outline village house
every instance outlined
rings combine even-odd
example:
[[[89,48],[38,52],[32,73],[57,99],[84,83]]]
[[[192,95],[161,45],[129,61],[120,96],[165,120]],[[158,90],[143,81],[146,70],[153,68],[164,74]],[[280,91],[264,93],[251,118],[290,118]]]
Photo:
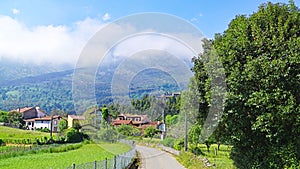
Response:
[[[18,112],[23,114],[23,118],[24,120],[29,119],[41,117],[46,117],[46,115],[45,111],[41,110],[40,107],[25,107],[23,108],[19,108],[9,111],[12,112]]]
[[[52,117],[48,116],[44,116],[46,117],[42,117],[29,119],[23,120],[25,121],[25,125],[28,130],[44,129],[46,128],[50,130],[51,130],[51,124],[52,126],[52,131],[54,132],[58,132],[58,127],[59,121],[63,118],[60,116],[54,116]]]
[[[148,115],[138,115],[124,114],[119,114],[115,120],[113,120],[111,124],[115,127],[117,127],[123,124],[127,125],[131,125],[143,131],[147,128],[152,126],[162,132],[163,131],[165,131],[163,122],[157,121],[150,121],[150,118],[149,120]]]
[[[68,127],[70,128],[75,126],[74,125],[77,121],[80,125],[81,123],[81,121],[85,120],[85,117],[83,116],[72,115],[68,115],[68,121],[67,119],[68,123]]]
[[[114,125],[116,127],[122,124],[131,124],[138,127],[139,126],[146,124],[150,122],[150,120],[147,115],[137,115],[125,114],[121,114],[117,116],[116,120],[114,120],[112,121],[112,125]]]
[[[157,97],[157,98],[164,99],[176,98],[180,96],[181,94],[181,92],[176,92],[168,93],[169,92],[165,93]]]

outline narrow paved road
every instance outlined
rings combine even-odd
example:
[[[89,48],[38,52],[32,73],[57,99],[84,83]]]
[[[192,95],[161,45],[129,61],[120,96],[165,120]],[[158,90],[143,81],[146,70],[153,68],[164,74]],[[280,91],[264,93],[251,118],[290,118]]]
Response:
[[[137,145],[136,147],[138,152],[141,154],[141,163],[140,169],[185,169],[172,155],[163,151],[153,148],[146,147]]]

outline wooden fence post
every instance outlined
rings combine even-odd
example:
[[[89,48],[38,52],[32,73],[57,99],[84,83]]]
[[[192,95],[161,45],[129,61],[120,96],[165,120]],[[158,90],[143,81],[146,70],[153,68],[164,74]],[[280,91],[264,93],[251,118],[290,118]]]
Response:
[[[107,158],[105,158],[105,169],[108,169],[107,162]]]
[[[94,164],[94,169],[97,169],[97,161],[95,159]]]
[[[75,163],[72,164],[72,169],[75,169]]]

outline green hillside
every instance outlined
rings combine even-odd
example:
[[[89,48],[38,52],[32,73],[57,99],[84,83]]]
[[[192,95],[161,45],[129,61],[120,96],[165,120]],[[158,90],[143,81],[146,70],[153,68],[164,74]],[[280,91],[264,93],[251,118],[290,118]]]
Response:
[[[39,106],[48,113],[50,113],[54,110],[62,110],[69,113],[74,113],[74,104],[72,96],[72,83],[74,70],[67,70],[65,71],[49,73],[36,76],[25,77],[20,79],[9,81],[0,82],[0,109],[7,111],[20,107],[33,106]],[[129,96],[132,98],[138,98],[146,94],[161,93],[178,91],[179,89],[174,79],[169,75],[161,71],[153,69],[146,69],[138,74],[131,82],[129,89]],[[97,73],[95,79],[95,93],[97,102],[99,105],[112,103],[111,90],[111,83],[114,73],[114,68],[107,67],[109,68],[102,67]],[[83,101],[82,104],[89,104]],[[92,105],[87,105],[88,107]]]
[[[48,137],[49,139],[49,133],[42,132],[36,131],[31,131],[19,129],[4,126],[0,126],[0,139],[12,139],[16,140],[25,139],[30,139],[41,138]]]

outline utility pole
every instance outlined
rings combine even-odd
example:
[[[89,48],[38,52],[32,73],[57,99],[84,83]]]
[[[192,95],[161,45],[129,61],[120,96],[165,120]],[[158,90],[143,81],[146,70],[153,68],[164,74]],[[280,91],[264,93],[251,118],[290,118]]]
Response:
[[[96,113],[97,109],[98,108],[95,108],[94,113],[95,114],[94,119],[94,126],[97,130],[97,111]]]
[[[188,151],[188,130],[187,117],[186,110],[185,112],[185,136],[184,147],[184,151]]]
[[[52,135],[53,129],[52,131],[53,127],[53,115],[51,116],[50,125],[50,142],[52,142]]]
[[[166,97],[164,94],[162,101],[162,109],[163,107],[162,114],[162,120],[163,124],[161,125],[163,125],[162,129],[162,133],[161,140],[165,140],[164,139],[166,136],[166,126],[165,113],[166,101]]]

